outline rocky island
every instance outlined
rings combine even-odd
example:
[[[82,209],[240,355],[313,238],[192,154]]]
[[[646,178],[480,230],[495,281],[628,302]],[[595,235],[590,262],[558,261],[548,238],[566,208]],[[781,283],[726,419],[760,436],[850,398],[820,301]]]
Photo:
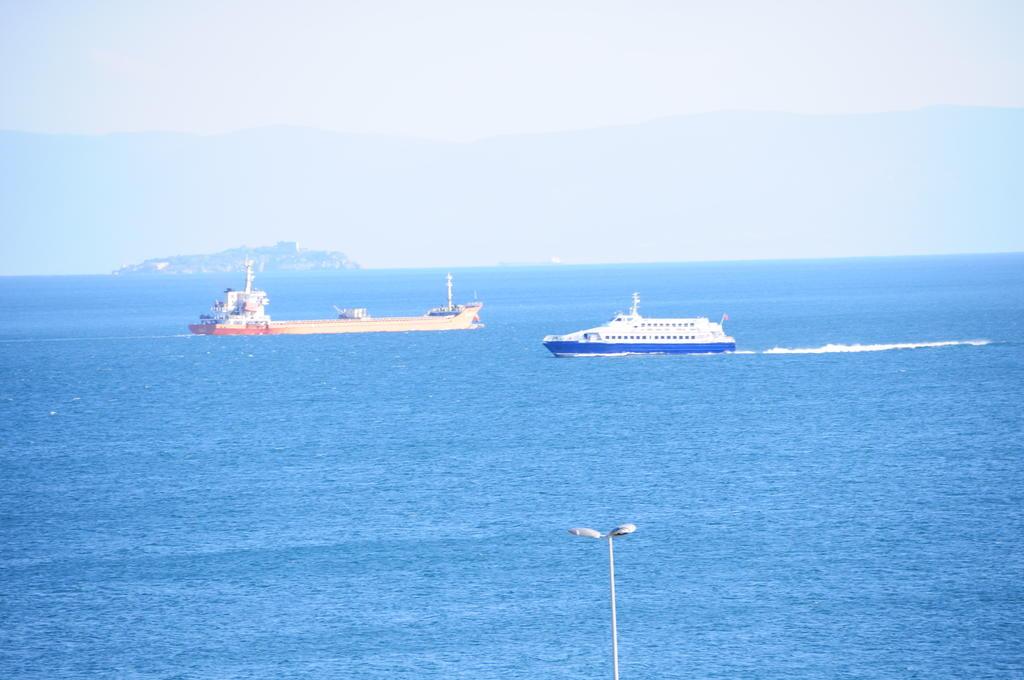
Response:
[[[333,251],[323,251],[300,248],[297,242],[282,241],[273,246],[250,247],[244,246],[206,255],[180,255],[148,259],[138,264],[123,266],[111,273],[115,275],[138,274],[187,274],[232,272],[239,271],[245,259],[253,260],[255,270],[260,272],[279,271],[299,271],[356,269],[360,268],[359,264],[349,259],[344,253]]]

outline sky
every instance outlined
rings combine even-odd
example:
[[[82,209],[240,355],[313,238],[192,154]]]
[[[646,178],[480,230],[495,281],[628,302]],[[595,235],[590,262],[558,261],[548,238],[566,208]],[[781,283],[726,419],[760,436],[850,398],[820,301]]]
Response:
[[[370,267],[465,266],[558,259],[570,263],[829,257],[1024,250],[1024,39],[1024,0],[705,0],[465,0],[109,0],[0,0],[0,233],[9,255],[0,259],[0,274],[100,273],[147,258],[296,239],[308,247],[339,250]]]
[[[687,1],[521,0],[502,2],[296,0],[285,2],[199,0],[99,2],[1,0],[0,13],[0,129],[54,133],[99,133],[158,130],[209,134],[273,125],[304,126],[351,133],[371,133],[452,141],[628,124],[666,116],[725,110],[849,113],[903,110],[939,105],[1024,107],[1024,2],[961,1]]]

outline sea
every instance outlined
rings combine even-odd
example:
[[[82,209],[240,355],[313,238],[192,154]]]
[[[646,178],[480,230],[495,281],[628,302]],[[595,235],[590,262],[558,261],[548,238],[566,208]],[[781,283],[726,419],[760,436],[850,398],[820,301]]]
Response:
[[[570,527],[638,526],[614,542],[621,678],[1024,678],[1024,254],[933,257],[629,265],[468,268],[454,270],[457,300],[482,299],[484,329],[461,332],[261,337],[191,337],[186,327],[243,275],[0,277],[0,522],[0,676],[7,678],[306,678],[583,679],[612,677],[608,544],[568,534]],[[418,314],[444,301],[444,269],[257,275],[275,319],[330,317],[333,305],[368,307],[372,315]],[[627,307],[635,290],[647,316],[722,316],[739,349],[733,354],[555,359],[541,344],[542,336],[596,326]]]

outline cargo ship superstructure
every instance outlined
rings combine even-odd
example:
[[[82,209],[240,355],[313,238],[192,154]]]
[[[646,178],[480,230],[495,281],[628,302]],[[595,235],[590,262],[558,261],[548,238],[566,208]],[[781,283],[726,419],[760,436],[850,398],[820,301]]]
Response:
[[[704,317],[682,318],[646,318],[639,314],[639,294],[634,292],[631,309],[628,314],[618,313],[605,325],[565,335],[547,335],[542,343],[557,357],[585,356],[609,356],[631,354],[674,354],[731,352],[736,350],[735,340],[724,333],[723,322],[729,318],[724,314],[721,322],[715,323]]]
[[[254,276],[251,261],[245,260],[246,280],[244,290],[237,291],[230,288],[225,291],[225,298],[214,303],[209,314],[201,315],[199,322],[188,326],[192,333],[203,335],[250,335],[317,334],[462,330],[480,328],[479,312],[483,305],[477,301],[461,305],[453,304],[451,274],[447,274],[448,305],[431,309],[422,316],[400,317],[372,317],[365,308],[337,309],[338,317],[334,319],[273,321],[265,310],[269,300],[265,291],[253,288]]]

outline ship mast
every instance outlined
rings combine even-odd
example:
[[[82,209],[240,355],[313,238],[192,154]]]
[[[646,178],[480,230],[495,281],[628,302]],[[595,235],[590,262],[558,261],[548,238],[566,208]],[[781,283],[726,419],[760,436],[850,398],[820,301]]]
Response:
[[[245,293],[252,293],[253,273],[252,267],[253,262],[247,258],[245,260],[246,276]]]
[[[449,272],[447,275],[447,298],[448,302],[447,307],[449,311],[454,309],[453,303],[452,286],[452,276]]]
[[[632,296],[632,305],[630,314],[633,316],[637,316],[640,299],[639,292],[634,292]]]

